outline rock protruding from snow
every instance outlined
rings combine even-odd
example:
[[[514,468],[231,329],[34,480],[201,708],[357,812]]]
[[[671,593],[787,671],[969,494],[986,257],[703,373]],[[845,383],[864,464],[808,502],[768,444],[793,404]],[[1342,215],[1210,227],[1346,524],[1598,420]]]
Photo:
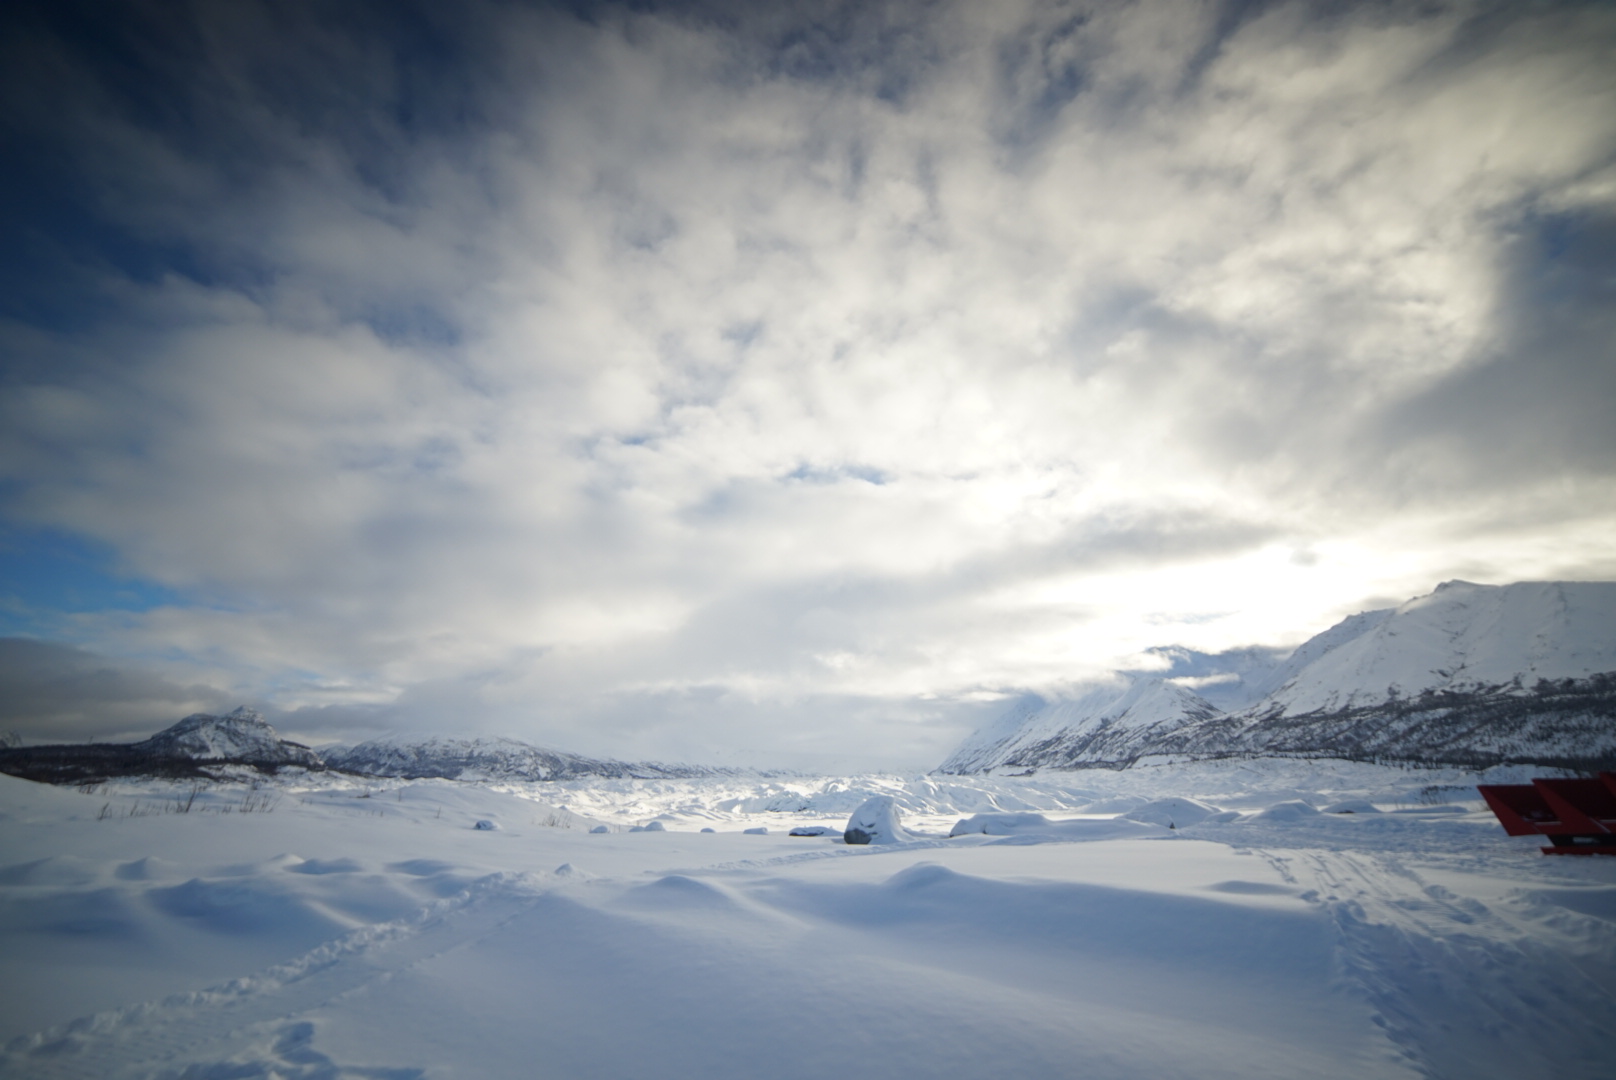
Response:
[[[307,747],[281,738],[256,710],[243,706],[223,716],[200,713],[193,714],[147,739],[132,745],[131,749],[159,757],[188,759],[194,761],[222,761],[277,765],[287,764],[318,768],[324,765],[320,755]]]
[[[845,843],[855,845],[878,844],[904,842],[914,839],[902,826],[900,812],[893,796],[879,795],[869,799],[859,806],[850,817],[843,834]]]

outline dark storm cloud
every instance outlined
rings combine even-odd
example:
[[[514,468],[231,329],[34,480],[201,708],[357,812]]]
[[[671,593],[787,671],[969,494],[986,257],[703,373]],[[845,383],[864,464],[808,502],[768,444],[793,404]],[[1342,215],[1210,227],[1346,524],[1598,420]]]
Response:
[[[152,733],[195,711],[227,711],[228,696],[206,685],[181,685],[150,673],[121,667],[85,650],[54,643],[13,638],[0,638],[0,730],[13,730],[29,742],[132,741]]]
[[[1607,477],[1616,471],[1616,288],[1616,216],[1581,212],[1528,215],[1516,228],[1501,277],[1498,339],[1483,346],[1481,359],[1388,411],[1379,441],[1425,463],[1432,483],[1476,491],[1570,477]]]

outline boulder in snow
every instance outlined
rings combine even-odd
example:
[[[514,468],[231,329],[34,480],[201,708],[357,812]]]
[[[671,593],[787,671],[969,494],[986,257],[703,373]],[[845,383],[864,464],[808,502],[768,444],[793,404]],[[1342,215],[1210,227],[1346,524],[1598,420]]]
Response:
[[[495,822],[485,819],[481,819],[476,821],[473,828],[478,831],[496,831],[500,828]]]
[[[843,834],[845,843],[856,845],[904,842],[914,839],[902,826],[898,808],[892,796],[881,795],[872,797],[859,806],[850,817]]]

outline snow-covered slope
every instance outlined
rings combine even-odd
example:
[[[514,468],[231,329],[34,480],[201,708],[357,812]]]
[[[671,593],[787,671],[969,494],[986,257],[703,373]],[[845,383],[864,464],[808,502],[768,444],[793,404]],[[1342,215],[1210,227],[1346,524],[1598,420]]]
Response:
[[[1350,616],[1304,643],[1254,688],[1254,701],[1259,701],[1295,680],[1302,671],[1331,652],[1358,639],[1367,633],[1376,629],[1395,613],[1397,609],[1386,608],[1363,612]]]
[[[199,713],[191,715],[147,739],[132,745],[131,749],[159,756],[204,761],[240,761],[258,764],[289,764],[318,767],[322,764],[320,756],[308,747],[281,738],[256,710],[242,706],[223,716]]]
[[[1465,692],[1510,686],[1530,688],[1539,680],[1584,679],[1596,674],[1616,671],[1616,583],[1521,583],[1499,587],[1452,580],[1388,613],[1368,613],[1384,617],[1300,667],[1265,701],[1262,712],[1292,715],[1354,708],[1446,690]],[[1320,636],[1326,637],[1345,627],[1345,623]]]
[[[1356,614],[1308,641],[1267,678],[1267,696],[1248,708],[1224,715],[1202,701],[1169,696],[1174,685],[1139,681],[1129,693],[1139,698],[1129,719],[1117,722],[1122,699],[1107,704],[1099,692],[1065,704],[1021,706],[966,741],[940,769],[949,773],[977,772],[998,767],[1074,767],[1127,764],[1145,756],[1317,755],[1485,766],[1513,761],[1581,768],[1609,768],[1616,764],[1616,583],[1523,583],[1492,587],[1453,580],[1399,607]]]
[[[655,1077],[659,1080],[881,1080],[901,1076],[1021,1080],[1076,1076],[1122,1080],[1520,1080],[1609,1080],[1616,1014],[1612,860],[1540,858],[1537,837],[1507,837],[1462,774],[1335,762],[1219,761],[1024,778],[950,780],[955,811],[977,805],[975,824],[904,813],[910,840],[851,847],[842,842],[847,815],[725,811],[737,794],[769,795],[771,782],[606,780],[500,785],[383,781],[295,769],[241,783],[122,781],[84,792],[0,778],[0,1077],[45,1080],[260,1077],[401,1080]],[[835,792],[885,790],[895,804],[940,803],[934,778],[842,777]],[[592,790],[623,812],[605,834],[549,800]],[[1092,816],[1122,800],[1175,826]],[[1347,799],[1385,812],[1305,813]],[[788,836],[786,824],[832,825],[831,836]],[[648,814],[667,828],[630,832]]]
[[[324,759],[330,767],[353,773],[385,777],[418,778],[541,780],[567,780],[585,777],[646,778],[702,776],[705,771],[693,767],[601,760],[535,746],[515,739],[500,737],[458,738],[432,737],[417,740],[381,739],[327,752]]]
[[[1104,685],[1072,700],[1045,703],[1036,698],[1026,699],[997,723],[969,738],[938,770],[945,773],[971,773],[999,767],[1023,768],[1129,764],[1167,733],[1191,723],[1219,715],[1218,710],[1191,691],[1160,679],[1141,678],[1126,686]]]

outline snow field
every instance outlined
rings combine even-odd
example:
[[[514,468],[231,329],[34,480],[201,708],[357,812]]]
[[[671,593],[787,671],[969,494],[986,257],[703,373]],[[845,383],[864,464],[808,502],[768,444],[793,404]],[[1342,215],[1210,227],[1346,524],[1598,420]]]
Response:
[[[185,787],[147,782],[85,794],[0,777],[0,1075],[31,1077],[739,1077],[743,1076],[1136,1077],[1609,1077],[1616,995],[1616,859],[1544,859],[1476,810],[1462,777],[1316,762],[1252,762],[977,781],[874,777],[789,781],[613,781],[507,787],[434,782],[361,785],[315,776],[199,792],[187,813],[150,811],[191,795]],[[840,824],[870,795],[891,796],[913,840],[863,847],[786,834],[792,824]],[[1259,813],[1295,800],[1319,808],[1356,799],[1381,813]],[[252,795],[274,799],[270,808],[239,812]],[[951,827],[974,817],[980,827],[948,840]]]

